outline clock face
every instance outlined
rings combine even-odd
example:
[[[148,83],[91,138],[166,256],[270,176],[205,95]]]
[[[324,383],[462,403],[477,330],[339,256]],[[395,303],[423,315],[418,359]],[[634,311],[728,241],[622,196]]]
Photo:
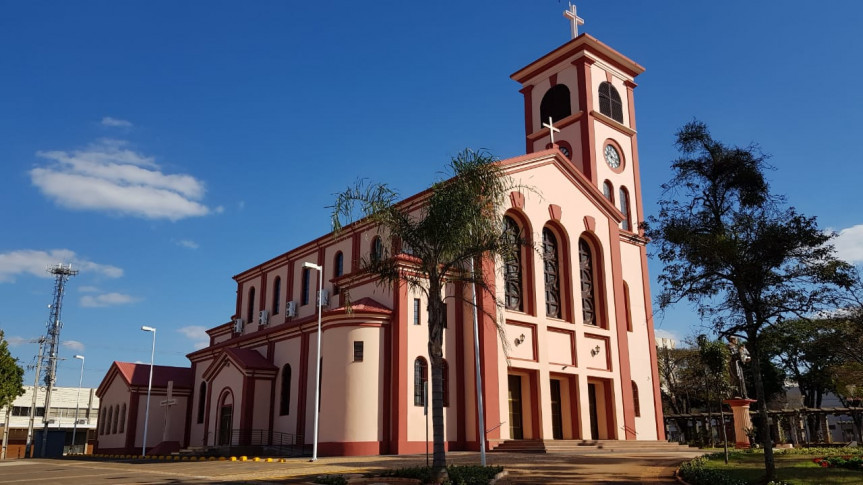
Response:
[[[621,165],[621,159],[619,153],[613,145],[607,144],[604,150],[604,154],[605,160],[609,167],[613,169],[619,169]]]
[[[571,158],[571,154],[569,148],[565,147],[567,146],[559,146],[559,150],[568,158]]]

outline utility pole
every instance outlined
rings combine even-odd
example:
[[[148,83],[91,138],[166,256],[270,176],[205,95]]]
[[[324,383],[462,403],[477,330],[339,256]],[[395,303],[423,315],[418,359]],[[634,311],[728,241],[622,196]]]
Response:
[[[41,369],[41,365],[43,358],[43,351],[45,340],[43,336],[36,341],[39,343],[39,349],[36,361],[32,400],[29,416],[29,421],[27,438],[25,450],[25,457],[28,458],[32,457],[32,451],[34,427],[34,422],[36,411],[38,385]]]
[[[53,387],[56,380],[56,372],[60,342],[59,336],[62,324],[60,318],[65,285],[69,278],[78,274],[78,270],[73,270],[71,264],[65,265],[58,263],[57,265],[48,267],[47,271],[55,276],[53,303],[50,308],[49,319],[47,323],[48,329],[47,335],[48,349],[47,362],[45,372],[45,380],[46,390],[43,421],[44,422],[40,457],[46,457],[48,436],[50,401]]]

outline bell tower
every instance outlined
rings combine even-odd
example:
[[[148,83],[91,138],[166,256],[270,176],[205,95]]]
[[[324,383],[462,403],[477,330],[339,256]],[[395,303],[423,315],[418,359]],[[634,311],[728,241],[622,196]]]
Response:
[[[626,231],[635,232],[642,217],[638,168],[637,139],[633,96],[636,77],[644,71],[643,67],[588,34],[578,34],[578,26],[585,22],[575,14],[575,6],[563,13],[572,23],[572,39],[513,74],[511,78],[521,84],[524,103],[526,154],[556,148],[599,190],[627,217],[620,227]]]

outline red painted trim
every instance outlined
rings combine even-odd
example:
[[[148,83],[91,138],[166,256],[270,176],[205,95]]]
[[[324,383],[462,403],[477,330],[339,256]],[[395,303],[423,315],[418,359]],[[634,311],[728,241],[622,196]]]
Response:
[[[137,428],[137,420],[140,395],[136,392],[132,392],[129,394],[130,398],[126,430],[125,447],[130,449],[134,447],[136,438]],[[97,426],[97,440],[99,435],[98,432],[99,426]],[[130,418],[135,415],[135,420]],[[99,448],[99,449],[101,453],[101,448]]]
[[[276,395],[276,378],[283,372],[282,368],[279,368],[275,377],[270,380],[270,400],[268,408],[269,412],[268,421],[268,429],[272,430],[274,429]],[[274,364],[275,342],[273,341],[268,342],[267,356],[270,363]]]
[[[260,295],[258,305],[258,311],[253,316],[255,319],[256,324],[258,320],[258,313],[263,310],[266,310],[267,308],[268,279],[268,275],[264,272],[261,276],[261,282]]]
[[[557,73],[553,73],[549,78],[550,87],[554,87],[557,83],[557,78],[558,74]]]
[[[645,323],[647,331],[647,344],[649,347],[650,357],[651,373],[653,386],[653,397],[657,434],[657,440],[666,440],[665,433],[661,399],[660,382],[658,370],[658,362],[651,303],[650,299],[649,284],[648,265],[646,247],[642,246],[640,249],[642,282],[644,306],[646,321]]]
[[[254,398],[256,379],[250,376],[243,376],[243,387],[241,409],[242,409],[241,426],[242,429],[253,429]]]
[[[466,441],[466,416],[469,412],[466,408],[466,395],[468,391],[466,387],[467,376],[466,375],[467,371],[465,359],[465,347],[467,343],[465,340],[465,307],[470,308],[462,301],[460,305],[456,299],[455,323],[454,321],[456,335],[455,340],[456,345],[455,354],[456,392],[456,409],[461,410],[457,413],[456,439],[457,447],[463,448]],[[455,282],[455,294],[465,296],[465,285],[461,282]]]
[[[580,123],[580,128],[583,172],[586,178],[595,186],[596,179],[596,162],[593,117],[588,114]],[[573,61],[577,71],[579,87],[578,91],[579,109],[585,113],[590,113],[593,109],[593,92],[591,72],[590,66],[595,62],[591,59],[584,56]]]
[[[519,191],[510,191],[510,197],[511,207],[522,210],[524,209],[525,198],[524,194]]]
[[[193,417],[197,418],[195,411],[198,409],[194,406],[198,393],[196,388],[194,379],[196,375],[196,367],[197,363],[191,362],[191,373],[193,377],[193,382],[192,391],[189,398],[186,413],[186,419],[184,433],[184,440],[181,444],[184,448],[189,446],[192,421]],[[131,414],[127,415],[131,417]]]
[[[391,349],[393,344],[393,328],[395,323],[391,320],[389,325],[384,327],[383,360],[383,372],[382,379],[383,383],[382,396],[382,436],[380,441],[379,454],[389,454],[394,451],[392,431],[392,421],[394,413],[394,404],[392,400],[393,386],[393,358]]]
[[[594,232],[595,230],[596,225],[595,218],[592,216],[588,215],[584,216],[584,222],[585,230],[590,232]]]
[[[210,437],[208,434],[210,429],[215,429],[215,423],[211,428],[210,423],[210,414],[212,403],[212,395],[213,397],[211,382],[205,380],[206,384],[205,407],[205,411],[202,435],[202,445],[205,446],[210,443]],[[215,444],[215,437],[214,435],[212,443]]]
[[[642,203],[640,170],[638,154],[638,144],[637,135],[633,135],[631,139],[632,161],[633,168],[634,190],[630,201],[630,205],[635,204],[635,209],[636,219],[633,223],[634,231],[643,236],[643,230],[639,225],[644,219]],[[630,123],[633,129],[635,128],[635,114],[634,101],[632,87],[627,83],[627,92],[629,104],[629,111]]]
[[[626,440],[636,439],[635,426],[635,417],[633,395],[631,385],[632,379],[629,347],[625,296],[622,275],[622,260],[619,241],[619,227],[615,224],[609,224],[610,251],[612,272],[612,283],[615,312],[615,328],[617,338],[621,395]]]
[[[533,435],[534,439],[544,439],[544,432],[541,426],[542,407],[541,403],[539,387],[539,372],[535,370],[528,372],[533,412],[531,418],[533,429]]]
[[[318,452],[319,456],[375,456],[380,454],[380,443],[376,441],[369,441],[367,442],[322,442],[318,443]]]
[[[393,290],[394,298],[394,318],[392,359],[394,372],[393,373],[394,385],[393,385],[394,433],[393,439],[394,445],[391,449],[398,454],[402,453],[407,440],[408,384],[407,361],[407,333],[408,323],[407,308],[408,288],[405,281],[397,281]]]
[[[548,208],[550,218],[558,223],[560,221],[562,214],[562,210],[560,205],[554,204],[550,204]]]
[[[533,132],[532,107],[532,91],[534,86],[530,85],[522,88],[520,91],[523,95],[524,99],[524,113],[525,125],[526,147],[526,153],[532,153],[532,143],[528,136]]]
[[[351,253],[351,272],[358,271],[360,268],[360,260],[361,240],[361,236],[359,232],[355,232],[352,236]]]
[[[579,385],[577,376],[568,375],[570,392],[571,410],[572,416],[571,416],[573,439],[584,439],[584,435],[581,426],[581,418],[579,410]]]
[[[304,437],[305,442],[310,442],[309,437],[305,433],[305,429],[307,418],[306,414],[308,386],[308,381],[315,378],[309,371],[309,350],[310,342],[309,333],[304,332],[301,336],[300,349],[300,361],[298,377],[298,395],[296,419],[296,434]]]
[[[490,440],[500,439],[500,429],[498,425],[501,421],[499,392],[500,386],[498,374],[498,336],[494,319],[485,314],[486,311],[492,315],[498,314],[495,299],[495,278],[496,274],[493,262],[487,258],[483,258],[482,263],[483,276],[488,283],[489,292],[482,292],[477,296],[480,309],[478,313],[480,320],[479,325],[480,355],[485,422],[486,428],[496,428],[486,435],[486,446]],[[482,437],[484,429],[476,435]]]
[[[606,379],[603,382],[603,389],[605,390],[606,410],[606,422],[608,435],[610,439],[618,439],[618,436],[616,432],[616,415],[612,389],[613,381]],[[627,430],[627,440],[629,433]]]

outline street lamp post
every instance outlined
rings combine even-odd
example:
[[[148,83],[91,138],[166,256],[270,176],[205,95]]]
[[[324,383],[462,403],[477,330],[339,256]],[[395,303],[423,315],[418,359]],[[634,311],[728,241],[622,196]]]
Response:
[[[303,267],[307,269],[315,269],[318,273],[318,283],[317,306],[318,317],[317,326],[317,351],[315,399],[315,408],[313,446],[313,455],[311,461],[317,461],[318,433],[320,401],[320,383],[321,361],[321,339],[322,335],[321,330],[322,308],[322,289],[323,269],[322,265],[318,265],[310,262],[304,262]]]
[[[142,457],[146,456],[146,450],[148,426],[149,414],[151,391],[152,387],[153,367],[155,347],[156,332],[156,328],[147,326],[142,326],[140,330],[153,333],[152,344],[150,368],[148,386],[144,428],[142,448]]]
[[[85,357],[81,355],[74,355],[75,359],[81,359],[81,369],[80,373],[79,384],[76,396],[76,407],[73,427],[72,444],[71,448],[74,450],[76,446],[76,433],[78,421],[79,405],[80,391],[82,386],[83,376],[84,369]],[[85,447],[86,445],[86,439],[85,441]]]

